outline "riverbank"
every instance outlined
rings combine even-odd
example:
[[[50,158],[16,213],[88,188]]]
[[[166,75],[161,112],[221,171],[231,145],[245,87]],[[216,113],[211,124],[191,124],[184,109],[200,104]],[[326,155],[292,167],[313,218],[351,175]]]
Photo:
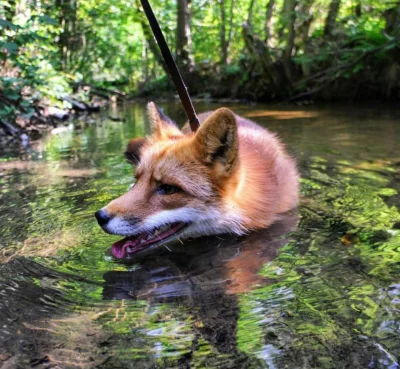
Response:
[[[32,93],[28,95],[20,93],[11,94],[7,96],[0,91],[0,100],[3,104],[0,109],[0,146],[15,145],[19,145],[26,146],[31,139],[36,139],[55,129],[68,124],[74,119],[89,120],[92,113],[97,113],[111,102],[115,103],[120,100],[122,95],[118,98],[116,93],[107,95],[106,92],[94,88],[92,92],[90,87],[85,85],[75,89],[74,95],[60,97],[57,101],[44,98],[34,99]],[[117,117],[110,117],[110,119],[120,119]]]
[[[26,113],[28,109],[23,107],[25,102],[22,98],[19,102],[13,102],[15,109],[11,118],[5,119],[0,116],[0,148],[26,146],[32,141],[50,133],[60,131],[71,123],[82,128],[86,123],[90,124],[93,120],[92,114],[103,111],[105,119],[110,122],[123,122],[124,118],[112,113],[107,113],[108,108],[126,104],[137,103],[144,106],[150,101],[154,101],[161,106],[176,106],[176,110],[181,110],[181,120],[177,123],[183,123],[186,119],[179,98],[171,85],[163,90],[159,89],[157,94],[151,93],[127,95],[119,92],[115,93],[110,89],[104,89],[100,96],[96,93],[100,90],[93,88],[86,96],[85,101],[78,100],[79,94],[60,99],[58,103],[50,104],[48,100],[43,99],[29,106],[30,115]],[[264,106],[262,117],[275,117],[276,108],[289,110],[327,108],[331,106],[346,107],[350,109],[356,107],[362,110],[366,107],[372,107],[384,111],[388,106],[392,110],[399,106],[391,101],[383,101],[375,100],[360,102],[344,101],[338,100],[330,101],[307,99],[301,99],[297,101],[264,102],[260,103],[250,99],[227,97],[216,97],[210,94],[201,94],[192,97],[193,104],[199,113],[204,111],[204,106],[238,106]],[[305,113],[304,117],[309,116]]]

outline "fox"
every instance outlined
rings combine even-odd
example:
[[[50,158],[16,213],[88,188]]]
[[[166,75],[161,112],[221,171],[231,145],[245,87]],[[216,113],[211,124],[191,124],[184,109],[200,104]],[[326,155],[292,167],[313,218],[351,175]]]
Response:
[[[187,122],[180,130],[175,122],[165,115],[155,103],[151,102],[147,106],[152,132],[148,137],[131,139],[124,154],[135,167],[134,182],[130,190],[95,213],[99,225],[106,233],[123,236],[122,240],[115,242],[111,248],[113,256],[118,259],[129,258],[136,254],[147,252],[172,241],[221,234],[245,235],[252,231],[268,228],[284,214],[297,207],[299,196],[299,175],[294,158],[288,154],[283,144],[277,135],[249,120],[237,115],[227,108],[223,107],[211,112],[199,114],[200,127],[192,133]]]

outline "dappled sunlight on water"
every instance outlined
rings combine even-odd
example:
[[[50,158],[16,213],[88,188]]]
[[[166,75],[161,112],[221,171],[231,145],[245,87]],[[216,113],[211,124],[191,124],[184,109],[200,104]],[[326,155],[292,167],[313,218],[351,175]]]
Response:
[[[255,110],[246,114],[245,113],[245,117],[250,119],[262,117],[266,117],[277,120],[299,119],[300,118],[313,118],[318,117],[318,112],[314,111],[304,111],[298,110],[288,111],[266,110]]]
[[[112,115],[126,118],[125,122],[110,122],[107,112],[96,117],[95,123],[84,125],[81,121],[76,129],[61,130],[36,143],[24,153],[9,150],[0,160],[0,366],[47,368],[151,368],[397,368],[400,354],[400,212],[400,160],[398,108],[289,108],[235,105],[236,112],[249,117],[278,133],[297,158],[302,175],[301,206],[269,229],[243,237],[220,236],[174,244],[126,263],[115,262],[109,254],[110,245],[118,238],[102,233],[92,214],[109,201],[127,190],[132,182],[132,169],[122,156],[126,141],[149,132],[144,105],[134,104],[112,110]],[[165,104],[165,112],[182,124],[184,117],[177,104]],[[199,110],[215,108],[200,105]]]

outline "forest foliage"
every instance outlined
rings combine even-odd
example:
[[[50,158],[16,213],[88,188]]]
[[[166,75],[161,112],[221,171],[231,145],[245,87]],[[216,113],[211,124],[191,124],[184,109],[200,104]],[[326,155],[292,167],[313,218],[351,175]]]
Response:
[[[192,94],[202,97],[224,97],[268,101],[272,100],[323,99],[398,99],[400,92],[400,2],[391,0],[221,0],[214,2],[198,0],[152,0],[152,5]],[[34,103],[42,99],[53,105],[63,96],[78,92],[84,101],[91,89],[79,89],[83,84],[138,95],[169,93],[173,90],[155,41],[138,0],[0,0],[0,117],[15,115],[15,108],[26,120],[35,114]]]

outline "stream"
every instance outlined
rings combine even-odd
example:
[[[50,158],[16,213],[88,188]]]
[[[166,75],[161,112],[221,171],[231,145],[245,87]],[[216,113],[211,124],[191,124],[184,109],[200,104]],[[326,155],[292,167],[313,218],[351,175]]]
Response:
[[[273,369],[296,368],[400,368],[400,107],[383,105],[280,106],[249,104],[224,104],[236,112],[278,133],[297,162],[301,175],[301,206],[268,229],[242,237],[207,237],[160,248],[150,255],[135,258],[128,263],[113,260],[110,251],[111,244],[120,238],[103,233],[94,217],[94,212],[129,189],[132,182],[132,166],[124,160],[123,152],[128,139],[148,134],[150,130],[144,102],[112,107],[86,120],[76,120],[22,150],[14,147],[0,150],[0,368],[6,368],[268,368]],[[186,119],[178,103],[161,103],[164,112],[182,125]],[[198,103],[198,111],[214,110],[220,105]],[[110,121],[109,115],[123,118],[122,122]]]

